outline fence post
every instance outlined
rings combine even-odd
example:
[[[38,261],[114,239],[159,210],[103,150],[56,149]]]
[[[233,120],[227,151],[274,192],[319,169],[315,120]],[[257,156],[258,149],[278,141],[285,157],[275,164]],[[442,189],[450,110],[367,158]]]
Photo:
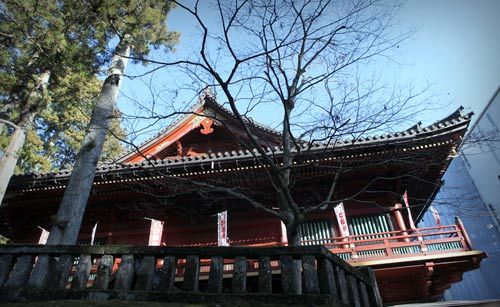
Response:
[[[177,257],[172,255],[170,255],[163,258],[163,266],[161,270],[160,271],[160,277],[159,290],[164,291],[170,291],[176,288],[174,287],[177,264]]]
[[[349,291],[349,300],[351,304],[355,307],[361,307],[360,298],[356,277],[357,276],[351,275],[353,274],[348,274],[347,278]]]
[[[60,256],[58,261],[54,267],[54,271],[49,277],[49,288],[61,289],[65,288],[68,281],[70,272],[73,264],[74,256],[70,254],[64,254]]]
[[[339,286],[339,292],[341,301],[346,304],[349,304],[348,289],[348,287],[346,279],[346,274],[343,268],[336,266],[336,273],[337,279]]]
[[[315,263],[315,255],[303,255],[303,263],[304,283],[304,293],[310,293],[319,294],[320,291],[319,286],[318,276]]]
[[[45,254],[41,254],[36,258],[35,263],[30,276],[26,284],[28,287],[37,288],[44,288],[47,286],[50,266],[50,259],[49,255]]]
[[[114,287],[115,290],[130,290],[133,282],[135,270],[134,266],[135,266],[134,256],[130,254],[122,256],[121,260],[120,267],[116,276]]]
[[[366,285],[363,281],[359,280],[358,281],[359,291],[361,295],[361,297],[362,305],[366,307],[370,307],[369,297],[368,294]]]
[[[236,256],[235,259],[234,264],[232,284],[232,292],[235,293],[239,294],[243,294],[246,292],[247,274],[247,260],[245,256]]]
[[[368,267],[360,267],[359,270],[369,278],[371,283],[371,287],[369,287],[369,294],[370,300],[373,306],[380,307],[382,307],[382,298],[381,298],[378,286],[374,272],[372,268]]]
[[[0,255],[0,287],[2,287],[5,283],[14,264],[14,259],[13,255],[10,254]]]
[[[156,267],[156,260],[154,256],[144,256],[136,272],[136,282],[134,290],[143,290],[148,291],[152,289],[153,285],[153,280]]]
[[[337,298],[338,298],[337,286],[334,269],[331,261],[327,258],[317,258],[319,284],[321,293],[324,294],[329,294]]]
[[[212,256],[210,265],[209,278],[207,287],[207,291],[211,293],[221,293],[222,289],[223,276],[224,264],[224,258],[221,256]]]
[[[97,271],[97,275],[95,279],[93,287],[97,289],[103,290],[107,290],[110,281],[111,273],[114,261],[114,260],[113,256],[109,255],[103,255],[100,261],[100,263]]]
[[[269,256],[260,256],[259,259],[258,285],[258,289],[259,293],[266,294],[271,294],[272,292],[272,274],[271,261]]]
[[[300,267],[298,266],[299,262],[293,259],[293,257],[288,255],[280,256],[281,268],[281,277],[283,293],[288,294],[301,294],[301,276]]]
[[[186,268],[184,274],[183,290],[186,291],[198,291],[199,287],[199,256],[197,255],[188,255],[186,259]]]
[[[5,285],[6,287],[17,288],[23,287],[29,279],[33,264],[33,256],[29,254],[25,254],[20,256],[19,256],[15,264]]]
[[[92,266],[92,263],[91,256],[87,254],[82,254],[79,258],[75,273],[71,284],[71,289],[85,289],[87,285],[88,280]]]

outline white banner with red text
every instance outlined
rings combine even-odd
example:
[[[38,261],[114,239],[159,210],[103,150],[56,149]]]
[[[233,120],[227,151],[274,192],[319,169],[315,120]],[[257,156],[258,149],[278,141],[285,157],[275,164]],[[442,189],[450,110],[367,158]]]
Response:
[[[348,237],[349,235],[349,231],[346,217],[343,202],[341,202],[341,203],[334,207],[334,209],[338,223],[340,234],[343,237]]]
[[[42,232],[39,239],[38,244],[40,244],[45,245],[47,241],[50,234],[50,232],[43,228],[39,226],[37,227],[42,230]]]
[[[430,208],[430,210],[434,218],[436,225],[441,225],[441,220],[440,215],[436,208],[435,207],[431,205]]]
[[[151,223],[149,241],[148,246],[160,246],[163,232],[163,228],[164,222],[159,220],[151,219]]]
[[[218,246],[229,246],[228,234],[227,231],[227,210],[217,214],[218,222],[217,238],[217,242]]]

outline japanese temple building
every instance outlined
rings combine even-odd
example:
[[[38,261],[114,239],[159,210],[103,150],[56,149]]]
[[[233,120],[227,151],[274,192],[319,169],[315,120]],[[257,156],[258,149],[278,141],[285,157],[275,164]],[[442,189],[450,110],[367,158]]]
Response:
[[[326,195],[335,175],[333,167],[341,164],[349,170],[342,173],[335,197],[339,199],[356,194],[351,200],[344,202],[350,237],[340,237],[334,209],[330,206],[308,217],[308,222],[300,226],[303,245],[322,244],[355,267],[369,266],[374,269],[384,303],[435,300],[452,284],[460,280],[464,272],[478,268],[486,253],[474,249],[460,220],[453,224],[418,229],[413,226],[421,218],[439,188],[442,176],[454,155],[469,124],[471,114],[462,114],[460,110],[428,127],[416,126],[398,133],[325,144],[301,143],[301,150],[294,149],[293,196],[301,205],[313,204]],[[163,221],[162,246],[217,246],[217,213],[227,210],[229,240],[231,245],[257,246],[287,245],[280,220],[254,208],[244,200],[233,198],[195,182],[205,182],[215,186],[235,188],[260,202],[275,207],[275,197],[263,164],[255,153],[246,149],[247,138],[240,124],[233,114],[218,104],[213,96],[205,95],[193,108],[159,134],[112,164],[102,164],[98,168],[80,234],[80,243],[89,244],[92,230],[98,221],[94,244],[117,244],[148,245],[150,218]],[[16,243],[37,243],[41,228],[50,229],[51,217],[57,210],[71,171],[22,175],[12,179],[1,210],[7,227],[4,231]],[[276,131],[248,120],[251,130],[276,161],[282,157],[281,135]],[[401,202],[401,197],[406,190],[409,196],[409,209]]]

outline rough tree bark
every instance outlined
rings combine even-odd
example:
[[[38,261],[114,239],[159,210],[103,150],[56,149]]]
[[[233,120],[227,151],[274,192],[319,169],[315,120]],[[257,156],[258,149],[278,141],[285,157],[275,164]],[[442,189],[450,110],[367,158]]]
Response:
[[[0,163],[0,205],[1,205],[6,189],[13,174],[18,160],[19,152],[23,147],[26,137],[26,130],[30,128],[34,118],[41,104],[37,103],[31,104],[30,102],[41,97],[46,88],[50,78],[50,70],[46,70],[38,76],[37,81],[33,90],[24,101],[21,101],[25,106],[16,125],[15,125],[15,130],[11,137],[11,139],[3,157],[1,158]]]
[[[115,108],[121,82],[128,60],[130,53],[130,46],[126,41],[122,40],[116,48],[108,76],[105,80],[95,106],[88,129],[77,158],[76,162],[66,189],[60,206],[56,216],[53,216],[52,221],[53,225],[47,243],[52,245],[61,244],[71,245],[76,244],[78,235],[85,210],[92,186],[98,160],[101,154],[107,130]]]
[[[0,160],[0,206],[2,201],[11,177],[12,177],[18,158],[18,152],[22,147],[24,143],[25,139],[25,133],[23,129],[19,126],[15,126],[15,130],[12,135],[8,146],[6,149],[4,154]],[[14,126],[11,122],[10,125]]]

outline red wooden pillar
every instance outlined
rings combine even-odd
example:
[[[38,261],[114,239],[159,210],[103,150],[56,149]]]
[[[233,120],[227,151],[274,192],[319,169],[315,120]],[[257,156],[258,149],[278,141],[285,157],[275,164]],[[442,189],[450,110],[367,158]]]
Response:
[[[397,225],[398,230],[402,232],[401,233],[402,235],[407,236],[408,234],[407,230],[402,213],[401,214],[402,207],[403,209],[402,204],[398,203],[397,202],[393,208],[394,215]],[[409,239],[407,238],[404,239],[405,242],[409,242]]]
[[[467,232],[466,231],[462,221],[461,220],[457,215],[455,218],[455,223],[460,231],[464,239],[466,246],[469,249],[467,250],[472,250],[472,244]]]

